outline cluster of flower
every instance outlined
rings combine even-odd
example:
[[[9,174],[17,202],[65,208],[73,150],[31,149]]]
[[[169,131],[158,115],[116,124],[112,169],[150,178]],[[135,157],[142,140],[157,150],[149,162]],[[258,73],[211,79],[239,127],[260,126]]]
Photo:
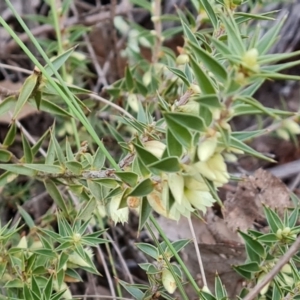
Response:
[[[208,187],[203,178],[204,177],[211,181],[217,188],[228,182],[229,176],[225,162],[220,149],[217,145],[218,139],[216,134],[215,136],[206,138],[197,148],[197,162],[190,164],[181,163],[181,171],[174,173],[161,173],[159,180],[153,180],[154,189],[151,193],[147,195],[147,199],[154,211],[170,219],[179,220],[181,216],[189,217],[194,210],[197,209],[205,213],[207,208],[212,206],[215,200],[212,196]],[[129,209],[134,209],[138,212],[140,205],[140,199],[137,197],[127,197],[127,207],[119,208],[122,198],[122,193],[113,197],[110,202],[109,209],[111,218],[116,222],[126,222],[128,219]],[[144,148],[160,159],[166,147],[161,141],[150,141],[145,143]]]

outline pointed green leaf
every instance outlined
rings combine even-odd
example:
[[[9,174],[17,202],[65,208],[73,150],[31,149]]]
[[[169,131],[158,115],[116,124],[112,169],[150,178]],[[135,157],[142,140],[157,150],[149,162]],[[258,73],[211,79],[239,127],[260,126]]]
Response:
[[[220,40],[208,35],[207,37],[208,37],[213,45],[217,50],[220,53],[224,56],[227,56],[232,54],[232,53],[226,44],[222,41],[220,41]]]
[[[222,20],[224,25],[225,25],[225,28],[228,38],[229,49],[231,50],[232,54],[237,54],[240,58],[246,52],[245,47],[242,40],[242,36],[240,32],[239,28],[233,18],[231,13],[227,13],[229,14],[222,16]]]
[[[35,72],[27,78],[26,79],[20,91],[19,95],[15,108],[12,119],[15,120],[27,101],[28,101],[37,85],[40,74]]]
[[[238,97],[234,98],[234,101],[239,101],[246,104],[250,105],[256,108],[266,114],[274,118],[276,118],[276,116],[272,111],[265,107],[258,101],[255,99],[251,97],[243,96],[245,97],[236,96]]]
[[[147,178],[142,181],[136,186],[134,188],[128,195],[128,196],[137,197],[141,197],[145,196],[149,194],[153,191],[154,185],[154,184],[150,178]]]
[[[198,61],[201,61],[208,70],[212,72],[217,79],[222,83],[226,83],[227,79],[227,72],[221,64],[209,54],[207,52],[197,45],[191,42],[189,42],[189,46],[190,46],[192,50],[191,52],[196,56]]]
[[[104,166],[105,160],[106,159],[104,154],[100,147],[99,147],[96,152],[93,159],[93,163],[92,164],[93,168],[97,169],[101,169]]]
[[[260,55],[267,53],[268,51],[271,47],[276,41],[280,31],[285,21],[287,16],[285,16],[278,22],[272,26],[270,28],[262,37],[259,41],[257,45],[257,49]]]
[[[69,258],[69,255],[67,253],[63,252],[62,252],[59,257],[59,259],[58,266],[56,271],[60,271],[65,265],[67,262]]]
[[[78,213],[77,218],[86,221],[84,220],[89,220],[93,214],[96,210],[98,205],[96,199],[93,197],[81,207],[79,212]]]
[[[141,202],[139,214],[139,221],[138,232],[140,232],[143,228],[150,216],[152,211],[152,208],[149,203],[146,196],[141,199]],[[1,275],[0,277],[1,279]]]
[[[216,15],[209,1],[207,0],[200,0],[200,2],[204,9],[213,26],[215,30],[218,28],[218,20]]]
[[[41,91],[36,91],[35,96],[34,94],[34,98],[35,104],[38,110],[40,110],[40,107],[42,99],[42,95]]]
[[[176,172],[180,171],[180,164],[178,160],[178,157],[168,157],[147,166],[151,169],[153,169],[158,170],[164,172]]]
[[[54,135],[52,131],[51,134],[51,139],[53,142],[56,154],[57,157],[60,164],[60,165],[64,165],[66,161],[62,148],[59,144],[57,140],[55,135]]]
[[[12,156],[12,153],[9,151],[4,149],[0,149],[0,161],[3,162],[9,162]]]
[[[53,68],[57,71],[66,61],[70,56],[76,48],[77,47],[75,47],[68,49],[68,50],[56,57],[52,59],[51,60],[51,64]],[[51,69],[49,65],[45,65],[47,66],[44,66],[45,71],[47,72],[49,76],[52,76],[53,74],[52,67]]]
[[[164,113],[164,117],[165,117],[167,124],[170,119],[175,122],[184,127],[201,132],[204,132],[206,128],[202,118],[199,117],[192,114],[182,113]]]
[[[230,141],[231,147],[233,147],[241,150],[255,157],[266,160],[271,162],[275,162],[274,160],[270,158],[265,156],[248,146],[244,143],[233,137],[231,137]]]
[[[3,146],[11,146],[13,143],[15,139],[17,131],[17,127],[14,121],[10,126],[8,131],[3,142]]]
[[[245,233],[239,230],[238,231],[239,233],[242,237],[247,245],[248,246],[256,253],[262,258],[265,258],[266,256],[266,252],[264,248],[261,243],[256,240],[255,241],[252,237]]]
[[[257,262],[250,262],[239,266],[240,269],[245,271],[248,272],[257,272],[261,271],[261,268]]]
[[[51,275],[48,280],[44,290],[44,299],[50,299],[52,293],[53,285],[53,275]]]
[[[183,149],[182,150],[182,146],[174,136],[170,129],[167,129],[167,145],[168,153],[170,156],[174,156],[181,157]]]
[[[172,120],[174,119],[169,118],[165,118],[167,124],[169,129],[173,135],[181,145],[187,148],[188,148],[191,146],[192,140],[192,136],[190,132],[183,126]]]
[[[75,175],[80,175],[82,172],[83,168],[81,164],[82,163],[78,163],[80,162],[73,160],[75,161],[69,161],[65,163],[65,165],[69,171],[73,173]]]
[[[54,165],[36,164],[23,164],[23,166],[29,169],[32,169],[41,172],[55,174],[61,174],[63,173],[63,169],[59,166]]]
[[[135,246],[140,250],[143,252],[156,260],[158,259],[158,249],[152,245],[147,243],[136,243]]]
[[[22,140],[24,156],[25,160],[24,162],[28,163],[32,163],[33,159],[33,154],[29,143],[27,139],[23,133],[22,134]]]
[[[103,196],[103,190],[102,192],[103,187],[96,181],[92,180],[88,179],[90,180],[87,180],[87,183],[89,190],[94,197],[98,200],[101,200]]]
[[[30,299],[34,300],[34,299],[28,286],[26,285],[28,284],[24,284],[23,289],[23,293],[24,299],[28,299],[32,300]]]
[[[189,87],[190,85],[190,83],[187,77],[184,72],[177,68],[169,67],[168,68],[169,70],[183,81],[186,86]]]
[[[291,213],[288,219],[288,224],[285,225],[288,227],[293,228],[296,224],[298,220],[299,216],[299,210],[297,206]]]
[[[181,22],[184,34],[188,40],[194,42],[192,43],[198,44],[198,42],[194,34],[186,23],[181,19]]]
[[[125,79],[126,87],[128,91],[132,91],[134,87],[134,83],[131,71],[129,67],[127,67],[125,71]]]
[[[136,185],[138,180],[138,175],[136,173],[130,172],[115,172],[115,175],[120,178],[123,182],[132,187]]]
[[[205,71],[203,71],[198,62],[190,55],[190,64],[195,74],[195,77],[200,88],[204,95],[205,94],[215,94],[216,92],[214,87]]]
[[[46,189],[51,197],[55,202],[60,209],[66,214],[68,214],[68,210],[64,200],[60,193],[60,192],[54,182],[50,179],[45,179],[44,182]]]
[[[16,174],[23,175],[31,177],[36,177],[34,176],[38,173],[36,171],[23,165],[19,164],[0,164],[0,169],[6,170]]]
[[[276,234],[272,233],[267,233],[269,234],[264,234],[259,237],[257,237],[257,240],[263,243],[274,243],[278,242],[278,238],[277,238]]]
[[[198,102],[202,107],[202,105],[207,107],[210,108],[222,108],[222,103],[221,105],[220,100],[217,95],[211,94],[213,95],[203,95],[199,94],[201,95],[195,95],[191,98],[192,100]]]
[[[16,100],[16,96],[10,96],[6,98],[0,103],[0,115],[2,115],[6,114],[13,109],[14,106],[15,108]]]
[[[222,282],[219,276],[217,275],[215,278],[215,294],[218,300],[219,299],[226,298],[227,294],[223,284],[222,283]]]
[[[272,231],[275,235],[278,229],[283,229],[284,227],[284,225],[282,221],[278,215],[270,208],[263,206],[264,212],[265,215],[269,225]]]
[[[158,160],[153,154],[146,150],[142,147],[135,143],[133,144],[137,153],[139,158],[147,165],[156,162]]]
[[[137,300],[141,300],[145,299],[144,297],[144,293],[137,287],[135,285],[129,284],[121,280],[118,280],[118,281],[125,290]],[[134,0],[130,0],[132,1]]]
[[[34,221],[33,221],[32,217],[28,214],[26,210],[25,210],[20,206],[18,204],[18,210],[20,214],[23,218],[25,222],[28,226],[31,229],[35,227]]]
[[[33,156],[34,157],[37,153],[41,146],[43,142],[47,136],[49,132],[49,130],[47,130],[32,147],[31,149]]]
[[[241,266],[232,266],[232,267],[236,273],[240,275],[246,279],[251,280],[252,278],[252,273],[244,270],[239,267]]]
[[[43,98],[41,102],[40,109],[45,112],[55,115],[63,116],[64,117],[69,117],[69,118],[73,117],[71,114],[61,107],[52,102],[47,100],[48,99]]]
[[[51,165],[54,164],[55,159],[56,157],[55,146],[53,141],[51,137],[50,142],[48,147],[47,156],[46,154],[45,164]]]

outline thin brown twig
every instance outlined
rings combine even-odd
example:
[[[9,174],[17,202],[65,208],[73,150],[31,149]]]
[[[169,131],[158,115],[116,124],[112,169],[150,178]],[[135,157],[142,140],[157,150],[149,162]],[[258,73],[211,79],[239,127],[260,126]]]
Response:
[[[199,263],[200,271],[202,278],[204,286],[207,286],[207,282],[206,278],[203,264],[200,252],[199,246],[195,232],[193,224],[191,218],[187,218],[188,220],[189,225],[191,233],[193,238],[194,246],[196,252],[198,263]]]
[[[253,300],[259,293],[263,287],[267,284],[279,273],[282,268],[291,258],[299,249],[300,243],[300,236],[298,236],[296,240],[286,253],[284,254],[276,264],[272,270],[264,277],[262,281],[257,284],[243,299],[244,300]]]
[[[161,14],[161,0],[154,0],[153,3],[154,5],[153,9],[152,20],[154,24],[155,38],[155,43],[152,56],[152,63],[156,63],[157,62],[159,58],[159,54],[161,49],[162,43],[162,31]]]

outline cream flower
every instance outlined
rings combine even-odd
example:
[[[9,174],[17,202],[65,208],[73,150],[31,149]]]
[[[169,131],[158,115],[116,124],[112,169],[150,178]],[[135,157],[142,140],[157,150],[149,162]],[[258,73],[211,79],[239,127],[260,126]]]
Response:
[[[120,204],[122,199],[122,194],[119,194],[119,195],[112,197],[109,204],[109,212],[110,216],[115,223],[121,222],[123,224],[128,221],[129,210],[128,207],[121,208],[119,209]]]
[[[198,157],[200,161],[206,161],[214,154],[217,147],[217,137],[215,136],[205,139],[203,142],[202,141],[198,147],[197,151]]]
[[[195,166],[201,175],[202,175],[215,183],[216,186],[221,186],[226,183],[227,183],[229,179],[229,175],[227,171],[227,167],[221,154],[217,153],[215,153],[210,159],[204,162],[198,161],[200,162],[195,163]]]
[[[205,191],[193,190],[189,189],[185,189],[185,190],[184,194],[186,198],[196,209],[200,210],[204,213],[206,213],[207,207],[211,207],[215,201],[215,200],[209,192]]]
[[[176,282],[172,274],[169,270],[165,268],[162,273],[162,282],[164,287],[167,291],[168,293],[173,294],[175,292],[177,285],[176,287]]]

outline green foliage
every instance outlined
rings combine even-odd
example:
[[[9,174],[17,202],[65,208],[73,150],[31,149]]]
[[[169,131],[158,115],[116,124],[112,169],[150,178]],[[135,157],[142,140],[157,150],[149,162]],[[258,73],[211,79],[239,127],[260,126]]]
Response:
[[[171,16],[182,25],[172,31],[162,31],[157,24],[169,16],[156,16],[155,9],[146,1],[131,1],[152,13],[154,33],[135,24],[127,24],[125,20],[116,18],[116,26],[122,35],[122,25],[128,25],[128,44],[124,52],[128,61],[125,76],[107,87],[108,98],[103,109],[111,115],[106,124],[99,125],[90,101],[81,101],[79,94],[92,99],[95,95],[82,87],[83,81],[75,76],[69,80],[66,70],[74,71],[80,62],[80,56],[73,44],[85,29],[70,28],[70,44],[65,49],[58,24],[54,1],[50,1],[57,38],[58,55],[50,60],[51,46],[46,54],[8,0],[8,6],[47,64],[43,67],[2,18],[0,22],[37,67],[25,81],[17,96],[8,96],[0,105],[0,116],[13,110],[12,123],[0,148],[0,168],[5,171],[0,178],[0,188],[23,175],[42,182],[56,205],[57,213],[53,217],[59,227],[56,232],[48,221],[42,229],[21,206],[19,212],[29,229],[26,235],[19,236],[20,229],[17,224],[8,223],[0,228],[0,279],[7,297],[14,299],[51,299],[72,298],[66,278],[71,278],[75,282],[82,280],[76,269],[80,269],[99,275],[94,263],[91,248],[107,241],[99,237],[104,231],[89,232],[90,224],[111,219],[115,222],[127,222],[130,210],[139,214],[139,231],[146,227],[151,233],[150,222],[155,225],[152,211],[171,219],[190,218],[193,213],[204,212],[218,200],[217,189],[230,180],[224,158],[225,154],[236,155],[245,153],[258,158],[274,161],[246,145],[248,139],[266,133],[263,129],[250,132],[232,132],[230,122],[233,118],[245,114],[266,115],[276,124],[284,124],[283,128],[291,135],[299,134],[298,115],[277,109],[266,108],[253,97],[254,93],[266,79],[288,79],[299,80],[300,78],[279,73],[283,69],[300,62],[276,64],[279,60],[292,58],[299,53],[269,55],[268,51],[276,40],[283,22],[278,22],[265,33],[251,26],[251,20],[270,20],[269,14],[236,13],[236,7],[243,1],[192,1],[199,16],[194,16],[188,11],[177,11],[178,16]],[[151,299],[158,294],[165,299],[175,299],[171,296],[177,287],[183,299],[188,299],[183,284],[186,276],[200,299],[226,299],[227,293],[219,277],[216,277],[214,293],[200,289],[177,254],[189,241],[183,240],[170,243],[161,231],[164,241],[160,243],[153,237],[156,245],[137,243],[137,248],[156,261],[141,264],[149,279],[149,285],[131,285],[119,280],[119,284],[136,299]],[[299,209],[287,212],[283,221],[276,212],[266,207],[264,212],[271,231],[265,234],[251,230],[239,233],[245,242],[247,261],[234,269],[254,285],[263,278],[292,244],[300,230],[298,225]],[[26,103],[56,116],[57,123],[62,123],[69,139],[61,141],[57,125],[47,132],[32,147],[26,135],[22,135],[23,156],[16,157],[9,148],[16,142],[17,126],[15,121]],[[299,259],[296,254],[287,265],[288,272],[280,271],[265,292],[270,299],[279,299],[298,289],[299,277],[296,265]],[[161,44],[163,38],[182,31],[185,42],[178,56]],[[98,137],[106,134],[113,136],[120,146],[120,151],[109,151]],[[198,18],[204,11],[211,26],[209,30],[199,27]],[[141,45],[151,47],[152,62],[143,59],[140,50]],[[47,139],[48,143],[45,157],[41,158],[37,153]],[[125,109],[113,104],[117,101],[124,101]],[[67,3],[61,10],[67,15]],[[174,257],[178,263],[169,261]],[[47,17],[43,22],[51,22]],[[77,64],[73,63],[77,54]]]

